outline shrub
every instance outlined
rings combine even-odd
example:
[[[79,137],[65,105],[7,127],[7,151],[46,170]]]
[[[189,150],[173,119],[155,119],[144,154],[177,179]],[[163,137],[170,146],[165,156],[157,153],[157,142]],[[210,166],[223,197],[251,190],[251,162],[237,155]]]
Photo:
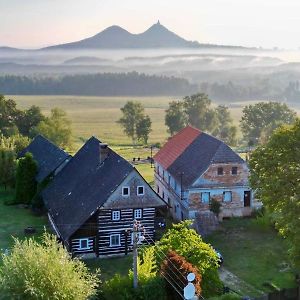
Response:
[[[187,277],[189,273],[195,273],[195,279],[193,283],[195,287],[197,296],[200,296],[201,292],[200,281],[201,283],[201,276],[198,269],[191,264],[185,260],[185,258],[179,255],[174,251],[169,251],[167,257],[163,262],[161,267],[162,273],[166,279],[166,284],[168,287],[168,296],[172,298],[169,299],[181,299],[182,297],[177,293],[179,292],[174,290],[174,286],[183,294],[184,287],[188,284]]]
[[[222,204],[214,198],[213,197],[209,205],[210,211],[211,211],[218,217],[220,213]]]
[[[34,160],[32,154],[28,152],[25,156],[19,159],[17,165],[16,182],[16,186],[15,203],[30,204],[33,197],[36,193],[37,188],[37,184],[35,178],[38,168],[37,164]]]
[[[165,256],[171,250],[175,251],[193,265],[198,268],[200,273],[202,276],[202,295],[206,298],[220,294],[224,288],[218,274],[218,258],[216,253],[210,245],[202,241],[202,240],[195,230],[190,228],[191,221],[185,221],[177,224],[173,224],[172,228],[167,231],[162,238],[162,239],[155,244],[155,249],[157,265],[161,264]]]
[[[33,239],[27,239],[23,242],[16,239],[11,254],[7,256],[3,255],[3,264],[0,270],[0,281],[1,295],[10,299],[58,299],[83,300],[95,294],[97,285],[99,284],[98,274],[90,274],[84,263],[76,259],[72,259],[66,249],[56,241],[56,237],[44,232],[42,245],[38,243]]]

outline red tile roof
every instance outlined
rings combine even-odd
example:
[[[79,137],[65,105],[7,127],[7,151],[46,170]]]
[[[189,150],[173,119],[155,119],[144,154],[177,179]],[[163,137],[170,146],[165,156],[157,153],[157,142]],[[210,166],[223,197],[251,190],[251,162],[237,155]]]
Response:
[[[201,134],[200,130],[190,126],[187,126],[171,138],[170,139],[160,150],[154,157],[154,160],[160,164],[165,169],[166,169],[178,158],[195,139]]]

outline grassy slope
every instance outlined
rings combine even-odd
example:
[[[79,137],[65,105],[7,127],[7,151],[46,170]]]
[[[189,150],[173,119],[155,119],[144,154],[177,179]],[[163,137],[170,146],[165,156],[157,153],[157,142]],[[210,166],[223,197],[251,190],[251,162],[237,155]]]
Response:
[[[4,205],[4,201],[9,198],[13,197],[13,191],[6,191],[0,188],[0,249],[10,248],[12,246],[13,242],[12,236],[24,239],[24,228],[31,226],[37,229],[36,237],[43,233],[44,229],[44,225],[46,225],[47,221],[45,217],[38,217],[33,215],[29,209],[25,209],[17,206],[8,206]]]
[[[280,288],[285,288],[292,287],[294,283],[294,276],[290,268],[286,267],[288,263],[287,246],[284,240],[271,228],[261,228],[256,224],[254,219],[234,219],[230,220],[225,220],[222,224],[222,229],[205,239],[221,252],[224,258],[224,267],[252,286],[259,290],[267,292],[270,289],[263,284],[265,283],[271,283]]]

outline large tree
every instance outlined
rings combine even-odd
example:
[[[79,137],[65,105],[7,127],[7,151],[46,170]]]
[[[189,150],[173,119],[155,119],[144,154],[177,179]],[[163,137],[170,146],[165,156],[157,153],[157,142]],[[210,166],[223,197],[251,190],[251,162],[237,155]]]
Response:
[[[205,131],[213,135],[231,145],[235,145],[237,140],[236,137],[237,133],[237,129],[234,125],[228,107],[224,106],[213,107],[211,101],[206,94],[200,93],[193,95],[184,97],[182,101],[173,101],[169,103],[169,107],[166,111],[165,119],[165,123],[171,136],[178,132],[187,125],[191,125],[203,131]]]
[[[173,101],[169,103],[169,107],[166,111],[165,120],[165,124],[168,128],[168,130],[171,136],[172,136],[186,126],[187,122],[187,118],[185,113],[184,111],[183,102],[181,101]]]
[[[217,116],[218,121],[218,125],[217,127],[213,133],[215,136],[219,138],[226,143],[230,145],[235,146],[237,142],[237,127],[233,125],[233,120],[230,114],[228,107],[221,105],[220,105],[215,109]]]
[[[296,265],[300,266],[300,180],[300,119],[293,125],[286,125],[281,127],[274,132],[268,142],[264,145],[257,148],[252,154],[249,162],[251,171],[250,180],[251,187],[256,191],[256,198],[260,199],[264,205],[274,216],[274,220],[279,233],[286,237],[290,244],[291,256]]]
[[[41,122],[45,120],[45,116],[42,113],[40,107],[33,105],[28,109],[21,112],[16,122],[18,129],[21,134],[25,136],[29,136],[33,137],[31,132],[34,127],[35,127]]]
[[[51,116],[40,122],[34,129],[33,133],[37,134],[41,134],[47,138],[58,146],[69,150],[72,146],[72,130],[71,125],[72,125],[71,121],[67,117],[67,115],[65,111],[59,108],[53,108],[51,111]]]
[[[279,126],[283,124],[291,124],[295,121],[296,117],[296,112],[292,110],[285,104],[274,102],[260,102],[255,104],[244,107],[241,122],[241,127],[245,140],[254,144],[261,142],[266,142],[269,137],[274,130]]]
[[[1,143],[1,138],[0,141],[0,184],[2,184],[5,188],[6,190],[7,186],[13,187],[15,182],[16,159],[16,154],[13,145],[6,144],[2,142]]]
[[[1,257],[3,260],[0,269],[0,282],[1,296],[5,299],[56,299],[85,300],[96,294],[96,289],[99,283],[99,272],[95,274],[90,274],[84,263],[77,259],[72,259],[67,251],[62,245],[58,243],[56,237],[45,233],[41,244],[32,239],[28,239],[21,241],[16,239],[10,255]]]
[[[21,111],[17,109],[15,101],[11,99],[7,99],[2,95],[0,95],[0,132],[6,135],[8,135],[12,133],[17,133],[16,122],[18,118],[20,115]]]
[[[143,105],[139,102],[129,101],[121,108],[122,116],[117,122],[122,126],[125,134],[132,139],[133,144],[135,144],[137,139],[142,140],[147,143],[150,131],[151,131],[151,121],[149,116],[144,114],[144,109]]]
[[[184,97],[183,102],[184,110],[186,114],[187,118],[187,122],[191,125],[204,131],[212,132],[216,129],[218,125],[218,121],[216,112],[211,106],[211,101],[206,94],[202,93],[198,93],[193,95]]]

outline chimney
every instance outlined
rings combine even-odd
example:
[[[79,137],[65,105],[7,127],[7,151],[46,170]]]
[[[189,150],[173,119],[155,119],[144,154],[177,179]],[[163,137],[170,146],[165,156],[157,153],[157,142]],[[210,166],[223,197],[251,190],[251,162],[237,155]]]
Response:
[[[100,143],[100,164],[108,157],[109,151],[108,144],[104,143]]]

